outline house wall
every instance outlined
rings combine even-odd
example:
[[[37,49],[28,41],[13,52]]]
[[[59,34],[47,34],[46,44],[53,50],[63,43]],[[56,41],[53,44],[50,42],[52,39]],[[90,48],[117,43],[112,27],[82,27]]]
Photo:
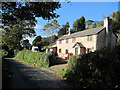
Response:
[[[117,43],[117,37],[112,33],[111,43],[111,47],[114,47]]]
[[[106,30],[102,30],[102,31],[98,33],[97,38],[96,46],[96,50],[99,50],[105,47],[106,45]]]
[[[96,49],[96,39],[97,35],[92,35],[92,41],[88,41],[88,36],[81,37],[77,37],[75,42],[73,42],[73,38],[70,38],[68,43],[66,43],[66,39],[61,41],[61,43],[60,45],[58,40],[57,43],[57,50],[59,57],[63,57],[63,58],[67,57],[68,54],[65,54],[65,50],[68,49],[68,53],[73,53],[74,56],[75,54],[75,48],[77,47],[79,47],[78,50],[78,54],[80,54],[80,47],[79,46],[75,46],[73,49],[72,47],[76,44],[74,43],[79,42],[83,44],[83,45],[86,49],[86,53],[87,53],[87,49],[90,48],[93,50],[91,51],[95,51]],[[61,49],[61,53],[59,53],[59,49]]]

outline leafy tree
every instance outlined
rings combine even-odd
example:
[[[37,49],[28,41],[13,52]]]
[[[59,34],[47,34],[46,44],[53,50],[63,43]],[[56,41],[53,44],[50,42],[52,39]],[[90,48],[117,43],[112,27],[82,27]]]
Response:
[[[37,44],[41,42],[42,41],[42,37],[40,35],[38,36],[33,40],[32,45],[33,46],[39,46]]]
[[[44,31],[51,36],[58,32],[58,30],[60,26],[57,20],[56,19],[52,20],[50,23],[46,23],[46,26],[45,24],[42,30]]]
[[[21,41],[21,45],[22,44],[24,48],[29,49],[30,44],[28,39]]]
[[[94,21],[92,20],[87,20],[85,23],[89,29],[90,25],[92,25]]]
[[[33,46],[38,46],[39,50],[41,50],[41,45],[42,37],[40,35],[38,36],[33,40],[32,45]]]
[[[21,50],[21,45],[20,44],[21,40],[27,36],[31,37],[36,35],[34,30],[35,29],[31,27],[35,26],[31,24],[33,23],[22,21],[20,21],[19,24],[13,25],[9,26],[11,27],[5,28],[4,26],[4,32],[6,33],[3,33],[3,44],[9,47],[9,49],[16,49]]]
[[[58,37],[62,36],[66,34],[67,34],[69,26],[69,22],[68,22],[64,25],[62,25],[62,27],[58,32]]]
[[[113,25],[113,32],[115,32],[116,34],[116,32],[120,33],[120,11],[115,11],[117,12],[114,12],[109,16],[113,21],[112,25],[113,23],[112,27]]]
[[[59,38],[55,35],[53,35],[51,38],[51,43],[53,43]]]
[[[58,15],[54,12],[55,10],[60,8],[61,6],[62,5],[58,2],[2,2],[2,17],[3,15],[2,22],[3,24],[8,26],[9,25],[19,23],[18,20],[18,19],[23,20],[32,21],[36,21],[35,17],[41,17],[46,20],[51,20],[51,19],[59,17],[59,15]]]
[[[85,19],[82,15],[80,18],[74,21],[73,26],[74,31],[78,32],[79,31],[85,30]]]
[[[99,27],[104,25],[104,21],[99,21],[96,25],[96,27]]]

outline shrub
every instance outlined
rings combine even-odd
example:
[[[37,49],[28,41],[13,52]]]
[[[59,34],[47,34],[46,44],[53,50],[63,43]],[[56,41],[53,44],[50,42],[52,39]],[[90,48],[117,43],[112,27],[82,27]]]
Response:
[[[43,53],[39,52],[33,52],[29,50],[22,50],[24,51],[20,51],[16,56],[15,59],[18,59],[26,63],[27,64],[33,65],[37,67],[49,67],[50,63],[50,60],[52,60],[52,55],[49,53],[45,53],[41,52]]]
[[[120,45],[117,46],[111,51],[107,49],[105,49],[91,53],[79,56],[78,55],[76,56],[72,56],[69,61],[68,64],[67,70],[66,72],[66,76],[67,80],[68,80],[75,83],[78,87],[83,88],[96,88],[103,89],[101,88],[107,89],[116,88],[120,88],[120,72],[119,74],[120,66],[120,54],[119,56],[120,50]]]
[[[3,58],[7,56],[8,54],[8,52],[3,49],[1,50],[0,51],[0,55],[1,53],[0,58]]]

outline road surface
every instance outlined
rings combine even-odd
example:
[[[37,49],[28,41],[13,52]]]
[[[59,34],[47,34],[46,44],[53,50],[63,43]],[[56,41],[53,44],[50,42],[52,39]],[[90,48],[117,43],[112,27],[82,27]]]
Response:
[[[65,81],[60,79],[60,77],[56,76],[56,73],[52,70],[45,68],[38,68],[30,66],[31,65],[23,64],[22,62],[15,60],[11,59],[7,59],[8,61],[9,64],[10,62],[10,69],[12,73],[11,88],[74,88],[71,84]]]

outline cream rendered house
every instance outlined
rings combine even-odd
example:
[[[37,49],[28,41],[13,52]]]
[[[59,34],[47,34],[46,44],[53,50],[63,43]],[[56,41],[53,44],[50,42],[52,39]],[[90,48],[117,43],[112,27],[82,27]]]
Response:
[[[70,31],[68,35],[65,35],[61,37],[57,40],[57,50],[58,56],[64,58],[68,56],[68,53],[73,53],[73,55],[78,54],[83,54],[91,52],[94,52],[95,50],[99,50],[105,47],[114,47],[117,43],[117,37],[112,31],[112,24],[111,26],[112,20],[107,17],[108,18],[104,19],[104,26],[102,26],[97,28],[89,29],[81,31],[71,34],[70,35]]]

